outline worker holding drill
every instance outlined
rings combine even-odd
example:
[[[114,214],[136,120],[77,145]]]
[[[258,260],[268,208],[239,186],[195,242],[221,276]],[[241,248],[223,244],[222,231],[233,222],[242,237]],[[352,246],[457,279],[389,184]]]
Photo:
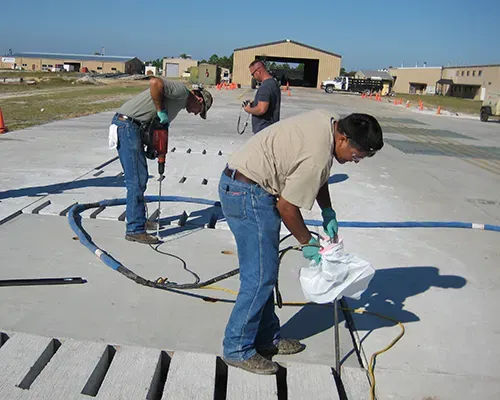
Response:
[[[155,144],[161,152],[165,150],[169,126],[182,109],[206,119],[207,112],[212,105],[213,99],[210,93],[202,88],[190,91],[180,82],[171,81],[163,78],[154,77],[150,79],[150,84],[148,89],[130,99],[119,108],[113,118],[110,130],[110,144],[115,143],[123,170],[127,192],[126,215],[126,233],[125,238],[130,241],[148,244],[156,244],[160,242],[158,238],[147,233],[146,230],[151,228],[146,221],[146,211],[144,195],[148,180],[148,172],[142,137],[147,125],[157,118],[164,130],[163,135],[155,137]],[[112,139],[114,130],[116,139]],[[159,168],[164,167],[160,163]]]
[[[338,226],[335,212],[332,207],[328,185],[330,170],[335,160],[340,164],[359,161],[372,156],[384,146],[381,127],[375,118],[366,114],[352,114],[342,119],[332,112],[313,110],[275,123],[254,136],[239,150],[232,154],[220,178],[219,193],[222,209],[237,244],[240,272],[240,289],[225,331],[223,343],[223,356],[226,364],[259,374],[275,374],[279,365],[264,356],[294,354],[303,350],[305,346],[297,340],[280,337],[280,323],[274,309],[273,291],[278,277],[280,229],[282,221],[301,245],[304,258],[320,263],[321,258],[318,240],[313,237],[304,223],[300,208],[311,209],[315,200],[321,209],[325,233],[332,239],[336,238]]]

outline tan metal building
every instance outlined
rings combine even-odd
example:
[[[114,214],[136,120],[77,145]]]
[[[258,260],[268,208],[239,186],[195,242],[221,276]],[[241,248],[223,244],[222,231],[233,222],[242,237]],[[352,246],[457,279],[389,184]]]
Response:
[[[450,96],[468,98],[478,100],[484,100],[487,91],[500,93],[500,65],[474,65],[470,66],[464,66],[444,67],[442,74],[442,83],[440,88],[440,93]]]
[[[65,71],[105,73],[122,73],[137,74],[142,73],[143,64],[138,58],[134,57],[109,56],[76,54],[52,53],[19,53],[0,58],[0,68],[11,69],[21,69],[33,71]]]
[[[394,91],[398,93],[435,94],[479,100],[484,100],[487,91],[500,92],[500,64],[493,65],[472,65],[466,66],[432,67],[398,68],[390,69],[390,73],[395,80]]]
[[[390,74],[394,79],[393,91],[397,93],[416,94],[434,94],[436,89],[437,83],[441,78],[442,67],[406,67],[402,68],[389,69]]]
[[[280,41],[239,48],[234,50],[232,82],[247,86],[251,85],[251,78],[248,67],[251,62],[257,59],[270,62],[293,63],[304,64],[304,68],[303,79],[295,84],[296,85],[315,87],[319,88],[322,80],[330,79],[339,76],[341,63],[341,56],[331,52],[319,49],[297,42],[288,39]]]
[[[198,61],[196,60],[180,58],[163,58],[163,75],[166,77],[182,77],[184,73],[188,72],[189,68],[198,66]]]

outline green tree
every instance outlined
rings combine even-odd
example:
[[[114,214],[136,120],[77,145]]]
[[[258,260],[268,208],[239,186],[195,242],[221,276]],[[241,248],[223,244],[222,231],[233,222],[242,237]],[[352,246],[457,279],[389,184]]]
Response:
[[[304,71],[305,67],[305,64],[301,63],[296,67],[297,72],[298,71]]]
[[[187,54],[185,53],[183,53],[179,55],[179,58],[186,59],[188,58]]]
[[[217,54],[214,54],[209,58],[208,63],[211,64],[218,65],[219,61],[219,56],[218,58]]]
[[[154,60],[150,60],[145,62],[145,65],[151,65],[157,68],[163,68],[163,60],[158,58],[159,59]]]
[[[346,75],[346,71],[345,68],[341,67],[343,68],[340,68],[340,72],[339,74],[340,76],[344,76]]]

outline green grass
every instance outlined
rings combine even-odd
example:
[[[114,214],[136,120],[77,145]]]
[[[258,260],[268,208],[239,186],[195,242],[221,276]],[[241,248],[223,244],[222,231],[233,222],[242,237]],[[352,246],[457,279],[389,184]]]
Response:
[[[1,99],[1,106],[7,128],[11,131],[22,129],[27,127],[64,119],[87,115],[116,109],[128,99],[134,95],[146,89],[146,85],[122,86],[91,86],[87,88],[70,91],[32,96],[22,96],[14,98]]]
[[[411,105],[416,106],[419,100],[423,100],[424,107],[429,107],[436,108],[440,105],[442,110],[460,113],[475,114],[479,115],[482,102],[479,100],[473,100],[446,96],[426,95],[396,94],[396,98],[402,98],[406,101],[409,100]]]

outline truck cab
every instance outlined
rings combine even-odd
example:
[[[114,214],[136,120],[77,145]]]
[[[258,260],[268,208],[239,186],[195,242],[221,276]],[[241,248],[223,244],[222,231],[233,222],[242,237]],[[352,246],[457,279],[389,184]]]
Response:
[[[344,90],[346,89],[347,77],[336,77],[336,78],[328,80],[322,81],[321,84],[321,89],[325,90],[328,93],[332,93],[336,90]]]
[[[480,120],[483,122],[487,122],[490,117],[500,118],[500,93],[488,92],[487,91],[485,99],[482,104],[480,112]]]

